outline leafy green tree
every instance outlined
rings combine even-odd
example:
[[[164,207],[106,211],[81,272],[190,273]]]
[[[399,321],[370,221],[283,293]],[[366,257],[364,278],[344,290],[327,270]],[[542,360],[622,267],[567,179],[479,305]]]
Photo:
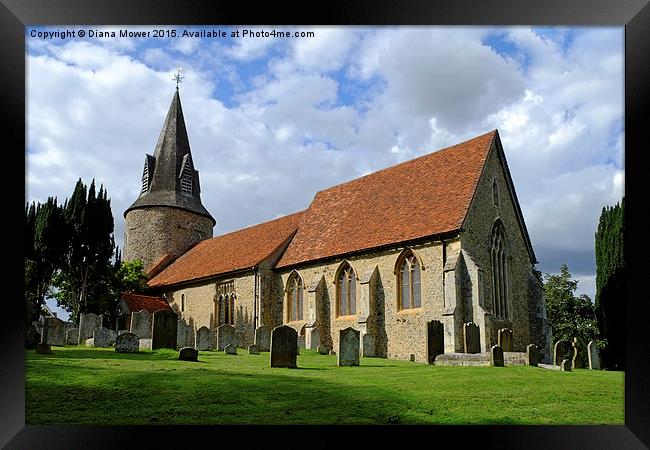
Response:
[[[147,280],[148,278],[144,271],[144,263],[140,260],[135,260],[131,261],[126,261],[122,262],[116,272],[118,283],[118,294],[122,292],[146,294],[149,289],[147,285]]]
[[[596,275],[596,294],[595,305],[600,335],[605,344],[602,354],[602,362],[605,367],[620,370],[624,369],[625,359],[625,280],[624,239],[625,223],[624,219],[625,205],[625,198],[613,207],[603,207],[601,214],[595,239]]]
[[[573,279],[566,264],[562,264],[560,268],[560,274],[554,275],[546,274],[544,286],[548,319],[551,323],[555,342],[559,340],[570,342],[577,338],[579,347],[585,350],[589,340],[596,340],[598,333],[594,304],[587,295],[574,296],[579,282]],[[584,351],[582,357],[584,358]]]

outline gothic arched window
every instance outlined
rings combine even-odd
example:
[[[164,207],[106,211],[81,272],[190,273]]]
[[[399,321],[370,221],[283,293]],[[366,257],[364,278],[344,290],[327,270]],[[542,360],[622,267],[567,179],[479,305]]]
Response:
[[[418,258],[413,251],[409,249],[404,252],[398,259],[397,269],[398,303],[398,310],[417,308],[421,308],[421,264]]]
[[[337,272],[336,282],[337,288],[337,316],[344,316],[356,314],[356,278],[355,273],[349,263],[343,261]]]
[[[501,318],[509,318],[510,314],[509,305],[509,279],[507,249],[507,244],[504,229],[502,222],[499,219],[494,225],[491,238],[491,259],[492,281],[493,305],[494,315]]]
[[[287,286],[287,321],[303,320],[303,285],[301,277],[297,272],[293,272],[288,281]]]

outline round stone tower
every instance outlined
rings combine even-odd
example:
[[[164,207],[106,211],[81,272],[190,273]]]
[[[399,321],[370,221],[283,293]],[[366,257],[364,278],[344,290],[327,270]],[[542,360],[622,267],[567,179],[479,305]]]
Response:
[[[168,112],[153,155],[146,154],[140,194],[136,200],[125,212],[125,226],[123,260],[143,260],[145,270],[151,269],[163,261],[170,261],[178,257],[199,241],[211,238],[216,221],[201,203],[198,171],[194,167],[180,101],[179,93],[177,88]]]

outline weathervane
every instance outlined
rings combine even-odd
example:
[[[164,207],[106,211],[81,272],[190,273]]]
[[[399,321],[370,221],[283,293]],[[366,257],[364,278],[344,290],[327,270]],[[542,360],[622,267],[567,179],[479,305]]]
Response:
[[[178,86],[180,82],[182,82],[183,77],[181,77],[181,72],[182,68],[180,66],[178,67],[177,68],[177,72],[175,75],[174,73],[173,80],[177,81],[176,82],[176,88],[178,91]]]

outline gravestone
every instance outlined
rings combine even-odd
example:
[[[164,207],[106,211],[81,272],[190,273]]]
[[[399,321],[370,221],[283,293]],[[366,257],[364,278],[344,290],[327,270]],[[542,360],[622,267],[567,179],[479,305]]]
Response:
[[[142,350],[152,350],[152,339],[139,339],[139,349]]]
[[[571,359],[572,370],[576,369],[577,368],[581,368],[582,366],[581,362],[579,358],[579,349],[578,345],[577,338],[574,338],[571,344],[572,348]]]
[[[329,355],[336,355],[336,351],[334,350],[330,350],[329,353]]]
[[[307,328],[306,331],[305,348],[310,349],[316,349],[320,343],[320,334],[318,328]]]
[[[444,353],[444,328],[441,322],[437,320],[434,320],[426,323],[426,344],[427,364],[433,364],[437,355]]]
[[[529,366],[537,366],[540,361],[539,360],[539,354],[537,346],[533,344],[529,344],[526,348],[526,365]]]
[[[236,355],[237,353],[237,346],[233,344],[228,344],[224,349],[225,353],[228,354]]]
[[[594,341],[590,341],[587,348],[588,350],[588,357],[589,369],[596,369],[596,370],[600,369],[600,361],[598,349]]]
[[[358,366],[360,357],[360,332],[352,327],[345,328],[347,329],[340,330],[339,347],[337,361],[337,366]]]
[[[568,355],[564,355],[563,346],[565,345],[565,341],[561,340],[558,340],[554,346],[553,351],[553,363],[556,365],[561,366],[562,364],[562,360]]]
[[[317,348],[317,352],[322,355],[328,355],[330,351],[330,348],[327,346],[320,344]]]
[[[217,327],[217,348],[219,351],[223,351],[227,345],[234,344],[235,334],[235,328],[231,325],[225,324]]]
[[[304,350],[305,346],[305,336],[303,335],[299,335],[297,341],[297,343],[298,349],[303,348]]]
[[[513,333],[511,329],[504,328],[498,331],[498,345],[502,348],[504,352],[514,352],[513,337]]]
[[[152,349],[167,348],[176,349],[178,318],[173,311],[166,309],[156,311],[153,315],[152,338]]]
[[[492,366],[497,367],[504,367],[504,351],[500,346],[496,345],[491,347],[490,352],[490,362]]]
[[[196,348],[200,351],[204,351],[211,350],[212,347],[211,342],[211,332],[209,328],[205,326],[201,326],[196,332]]]
[[[46,343],[56,346],[66,346],[65,322],[60,319],[53,317],[46,317],[44,320],[45,326],[47,326],[48,331]]]
[[[78,345],[79,332],[79,328],[70,328],[66,333],[66,344],[69,345]]]
[[[463,325],[464,333],[464,353],[480,353],[480,339],[479,326],[472,322],[468,322]]]
[[[34,324],[31,324],[26,327],[25,344],[25,349],[35,349],[38,343],[41,342],[41,338],[40,334],[38,330]]]
[[[131,316],[130,332],[136,334],[139,339],[152,339],[152,315],[149,311],[145,310],[140,310],[142,311],[132,313]]]
[[[571,371],[572,369],[572,365],[571,360],[567,359],[563,359],[561,363],[561,371]]]
[[[253,344],[248,346],[248,354],[259,354],[259,348],[257,345]]]
[[[269,328],[265,326],[259,326],[255,331],[255,336],[254,343],[259,347],[260,351],[270,351],[270,343],[271,333]]]
[[[297,342],[298,335],[295,329],[285,325],[275,327],[271,333],[270,348],[270,367],[281,367],[296,368],[297,350],[298,349]]]
[[[93,342],[92,347],[108,347],[115,342],[115,338],[114,334],[116,334],[114,331],[103,328],[99,330],[96,330],[93,334]]]
[[[181,349],[185,347],[191,347],[190,336],[190,328],[183,318],[179,318],[177,322],[177,331],[176,348]]]
[[[115,344],[115,348],[116,352],[125,353],[137,353],[139,350],[139,341],[138,336],[132,333],[126,332],[117,336]]]
[[[81,313],[79,319],[79,336],[78,343],[80,344],[88,339],[93,337],[93,333],[101,329],[102,327],[102,317],[100,314],[99,316],[92,313],[85,314]]]
[[[39,354],[51,354],[53,353],[49,344],[42,342],[40,342],[36,344],[35,352]]]
[[[375,357],[375,341],[374,336],[370,333],[364,333],[362,337],[362,356],[367,357]]]
[[[198,361],[198,352],[199,351],[192,347],[187,346],[189,347],[184,347],[180,349],[179,354],[179,360],[188,361]]]

